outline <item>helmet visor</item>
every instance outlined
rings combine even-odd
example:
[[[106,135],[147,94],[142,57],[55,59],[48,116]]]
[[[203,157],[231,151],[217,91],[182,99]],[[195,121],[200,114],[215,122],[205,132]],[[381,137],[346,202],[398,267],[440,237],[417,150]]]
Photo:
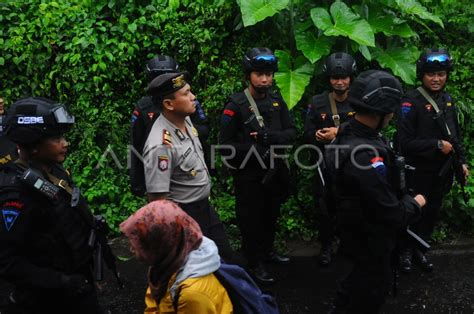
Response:
[[[449,55],[445,54],[432,54],[426,57],[426,65],[435,65],[448,66],[450,61],[450,59]]]
[[[252,65],[259,68],[270,68],[274,67],[277,61],[275,56],[273,55],[259,55],[252,58]]]
[[[75,122],[75,117],[70,114],[63,105],[57,106],[59,107],[54,108],[52,112],[57,123],[60,124],[74,124]]]

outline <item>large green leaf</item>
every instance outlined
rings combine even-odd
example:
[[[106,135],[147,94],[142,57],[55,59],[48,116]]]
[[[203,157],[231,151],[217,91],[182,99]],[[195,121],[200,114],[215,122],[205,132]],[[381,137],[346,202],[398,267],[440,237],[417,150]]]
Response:
[[[375,40],[373,31],[369,23],[356,14],[343,2],[334,2],[330,8],[330,14],[323,8],[313,8],[311,11],[311,17],[315,25],[319,28],[323,30],[325,35],[330,36],[345,36],[362,45],[373,47],[375,46]]]
[[[242,18],[244,26],[250,26],[255,24],[263,20],[268,17],[272,16],[281,10],[288,6],[289,0],[241,0],[236,2],[238,2],[242,14]]]
[[[375,33],[383,32],[385,35],[390,36],[396,35],[405,38],[413,37],[418,36],[405,21],[395,17],[393,13],[386,13],[381,10],[378,7],[372,6],[369,7],[368,22],[372,28]]]
[[[308,63],[304,57],[297,59],[293,67],[290,54],[284,51],[278,50],[275,53],[279,60],[279,71],[275,75],[275,79],[279,88],[283,98],[287,104],[289,109],[293,108],[301,98],[313,75],[314,65]]]
[[[416,47],[406,48],[400,47],[384,50],[379,47],[376,47],[371,49],[374,59],[384,68],[389,68],[394,74],[402,79],[406,83],[412,85],[415,83],[416,73],[415,62],[419,54],[419,52]]]
[[[424,20],[429,20],[434,22],[444,28],[444,25],[441,19],[437,16],[431,13],[422,5],[417,1],[415,0],[396,0],[396,3],[401,10],[403,12],[407,14],[414,15],[415,15]]]
[[[334,38],[325,36],[319,37],[316,30],[314,26],[307,28],[309,27],[297,27],[295,31],[295,39],[297,48],[303,53],[305,57],[309,59],[311,63],[318,61],[322,57],[329,54],[331,52],[331,48],[335,41]]]

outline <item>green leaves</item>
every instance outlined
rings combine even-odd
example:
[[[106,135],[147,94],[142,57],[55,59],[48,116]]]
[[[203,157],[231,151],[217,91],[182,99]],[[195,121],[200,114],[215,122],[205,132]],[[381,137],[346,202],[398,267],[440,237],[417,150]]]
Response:
[[[384,50],[379,47],[372,48],[374,57],[383,68],[388,68],[392,70],[393,74],[399,77],[406,83],[411,85],[415,84],[416,74],[415,62],[419,54],[417,47],[405,48],[400,47]]]
[[[444,28],[444,25],[441,19],[437,16],[431,13],[423,6],[417,1],[415,0],[396,0],[396,3],[403,13],[411,15],[415,15],[424,20],[429,20],[439,25]]]
[[[315,8],[311,10],[311,17],[315,25],[322,30],[326,36],[342,36],[347,37],[362,45],[374,47],[375,45],[375,41],[374,34],[368,22],[355,13],[343,2],[334,2],[330,8],[330,16],[326,9],[322,8]]]
[[[290,54],[284,51],[278,50],[275,53],[279,60],[279,71],[275,75],[275,79],[279,88],[283,98],[287,104],[289,109],[293,108],[301,98],[313,75],[314,70],[314,66],[307,62],[306,62],[304,58],[298,58],[292,65]]]
[[[334,38],[324,36],[318,37],[316,31],[312,26],[310,30],[309,28],[304,26],[300,26],[295,32],[295,39],[297,47],[312,64],[317,61],[324,56],[329,54],[331,52],[331,48],[335,41]]]
[[[242,14],[242,18],[244,26],[248,26],[253,25],[263,20],[268,17],[272,16],[281,10],[288,6],[289,0],[239,0],[240,9]]]

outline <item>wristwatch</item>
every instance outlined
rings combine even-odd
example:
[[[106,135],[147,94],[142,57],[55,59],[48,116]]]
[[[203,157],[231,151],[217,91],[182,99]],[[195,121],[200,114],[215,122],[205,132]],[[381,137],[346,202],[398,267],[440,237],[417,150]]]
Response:
[[[441,150],[442,150],[444,145],[443,146],[443,141],[442,140],[438,140],[437,145],[438,149]]]

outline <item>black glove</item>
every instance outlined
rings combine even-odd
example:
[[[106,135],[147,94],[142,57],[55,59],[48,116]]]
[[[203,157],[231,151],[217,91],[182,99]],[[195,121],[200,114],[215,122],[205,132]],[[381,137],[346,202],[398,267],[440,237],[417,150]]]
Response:
[[[63,288],[68,289],[74,294],[82,294],[92,290],[92,284],[87,278],[80,274],[66,275],[62,274],[61,277],[60,282],[61,280],[61,285]]]

